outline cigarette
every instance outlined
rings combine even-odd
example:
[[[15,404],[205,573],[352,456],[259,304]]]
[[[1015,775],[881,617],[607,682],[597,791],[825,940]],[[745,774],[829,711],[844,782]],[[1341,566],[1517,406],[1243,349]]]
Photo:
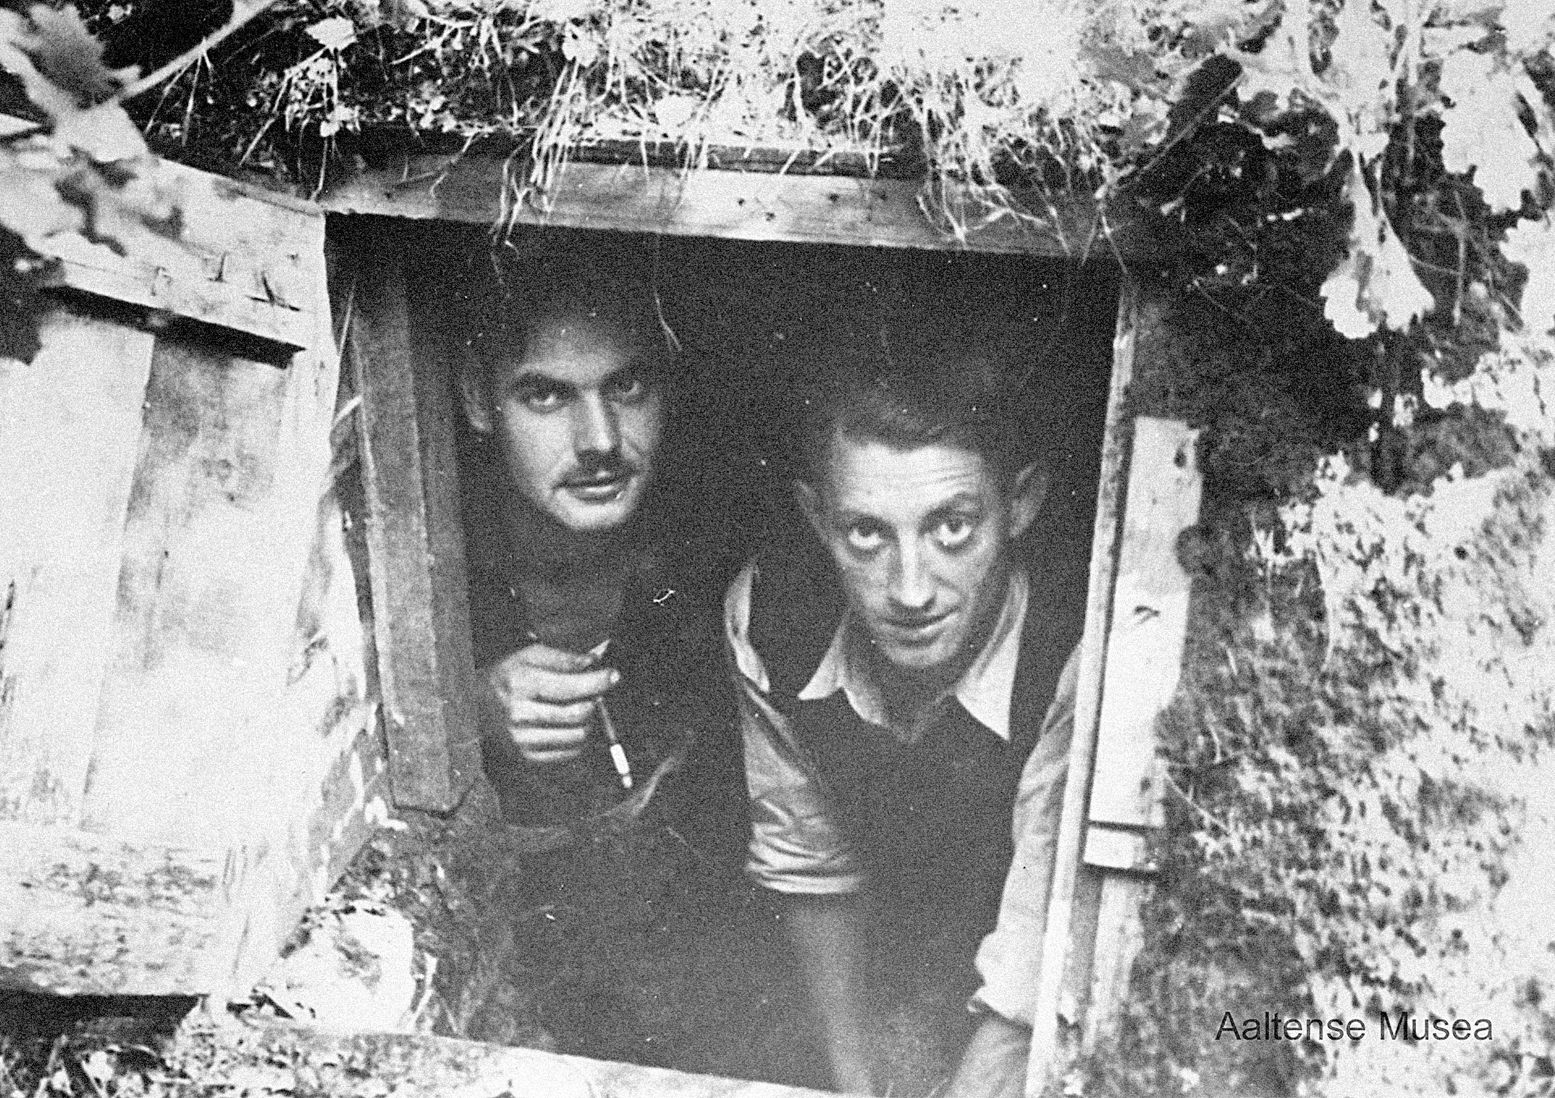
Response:
[[[596,703],[605,737],[609,746],[609,751],[613,766],[624,789],[630,791],[633,787],[634,781],[629,761],[614,725],[604,698],[599,698]]]

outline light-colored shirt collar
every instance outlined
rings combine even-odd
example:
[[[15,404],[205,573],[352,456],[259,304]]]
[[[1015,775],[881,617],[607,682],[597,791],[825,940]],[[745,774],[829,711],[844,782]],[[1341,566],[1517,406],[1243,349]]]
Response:
[[[951,693],[975,720],[1006,742],[1010,739],[1010,713],[1022,632],[1028,604],[1029,580],[1023,569],[1012,571],[1001,610],[983,648],[957,681]],[[858,649],[851,615],[845,615],[812,677],[796,697],[801,701],[821,700],[841,689],[856,714],[863,720],[884,727],[891,727],[881,693]]]

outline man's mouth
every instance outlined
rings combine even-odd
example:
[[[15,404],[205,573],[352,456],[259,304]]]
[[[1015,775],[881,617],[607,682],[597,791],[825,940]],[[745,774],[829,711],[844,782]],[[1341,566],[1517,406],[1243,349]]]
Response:
[[[589,502],[610,502],[620,497],[626,490],[632,478],[632,471],[624,467],[611,467],[570,477],[563,481],[561,487],[576,498]]]
[[[951,616],[952,612],[948,610],[937,614],[917,616],[910,618],[897,618],[887,619],[885,624],[888,635],[898,643],[912,646],[929,644],[937,638],[941,629]]]

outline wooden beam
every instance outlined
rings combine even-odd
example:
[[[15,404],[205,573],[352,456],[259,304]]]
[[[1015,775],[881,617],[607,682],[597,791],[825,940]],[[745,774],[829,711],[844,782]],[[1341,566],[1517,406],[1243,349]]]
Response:
[[[1161,823],[1161,797],[1155,721],[1174,695],[1180,675],[1190,608],[1191,578],[1180,565],[1175,548],[1180,534],[1197,522],[1202,492],[1196,454],[1199,432],[1177,421],[1141,416],[1134,421],[1132,454],[1112,618],[1107,647],[1103,699],[1084,860],[1103,874],[1095,921],[1094,958],[1082,1044],[1088,1052],[1111,1030],[1127,994],[1132,965],[1142,942],[1140,911],[1150,888],[1149,832]]]
[[[1107,672],[1089,817],[1092,822],[1147,829],[1161,823],[1154,721],[1174,693],[1179,679],[1187,626],[1191,581],[1177,560],[1176,545],[1180,534],[1198,521],[1201,491],[1196,455],[1198,432],[1177,421],[1140,416],[1133,423],[1133,448],[1112,622],[1107,645]]]
[[[896,180],[763,171],[689,170],[628,164],[568,163],[547,192],[518,203],[513,160],[491,155],[407,157],[392,168],[360,170],[332,181],[318,199],[328,212],[479,223],[494,226],[524,224],[781,242],[1017,253],[1082,259],[1093,253],[1136,254],[1146,245],[1140,230],[1133,224],[1109,224],[1093,202],[1083,196],[1033,201],[1040,218],[1029,220],[983,213],[965,189],[947,191],[942,200],[964,220],[959,233],[931,222],[926,210],[938,209],[917,183]]]
[[[292,1093],[300,1077],[316,1080],[318,1090],[345,1098],[391,1093],[404,1098],[505,1095],[515,1098],[760,1098],[822,1098],[821,1092],[764,1082],[731,1079],[429,1035],[372,1033],[330,1034],[294,1023],[248,1015],[241,1021],[225,1022],[190,1044],[196,1057],[203,1053],[211,1058],[209,1084],[224,1083],[236,1071],[262,1089]],[[178,1065],[194,1078],[205,1082],[200,1064],[186,1060]]]
[[[452,390],[440,362],[413,353],[404,273],[395,240],[348,232],[354,275],[349,345],[356,392],[362,397],[358,418],[375,635],[394,802],[397,806],[440,812],[453,809],[480,766],[478,736],[472,699],[474,676],[460,500],[453,442]]]
[[[1132,279],[1125,279],[1121,288],[1094,526],[1085,621],[1077,680],[1073,737],[1055,854],[1055,870],[1041,950],[1026,1087],[1027,1098],[1043,1098],[1058,1066],[1059,1011],[1067,978],[1077,895],[1081,895],[1082,851],[1100,711],[1107,628],[1111,612],[1127,442],[1125,405],[1133,368],[1139,290]]]
[[[40,251],[60,260],[49,276],[49,284],[254,336],[297,350],[312,344],[321,300],[314,293],[313,261],[322,242],[323,222],[317,211],[296,200],[169,162],[159,162],[153,180],[178,207],[179,232],[163,234],[132,223],[113,230],[118,249],[77,234],[60,234],[44,240]]]
[[[186,994],[202,985],[199,972],[217,935],[218,898],[226,865],[225,852],[191,846],[131,842],[60,827],[0,822],[0,986],[57,993],[124,994]]]

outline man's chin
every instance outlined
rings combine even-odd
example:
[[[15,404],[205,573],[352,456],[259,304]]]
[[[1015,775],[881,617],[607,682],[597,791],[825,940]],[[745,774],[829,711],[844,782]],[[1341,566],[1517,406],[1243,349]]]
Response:
[[[580,534],[604,534],[620,529],[629,523],[637,511],[640,495],[634,484],[614,498],[589,499],[566,493],[553,500],[549,511],[553,519],[572,532]]]
[[[914,675],[933,676],[955,662],[959,648],[948,638],[937,638],[934,643],[923,645],[906,644],[896,640],[883,640],[877,637],[875,641],[876,650],[893,667],[899,671]]]

